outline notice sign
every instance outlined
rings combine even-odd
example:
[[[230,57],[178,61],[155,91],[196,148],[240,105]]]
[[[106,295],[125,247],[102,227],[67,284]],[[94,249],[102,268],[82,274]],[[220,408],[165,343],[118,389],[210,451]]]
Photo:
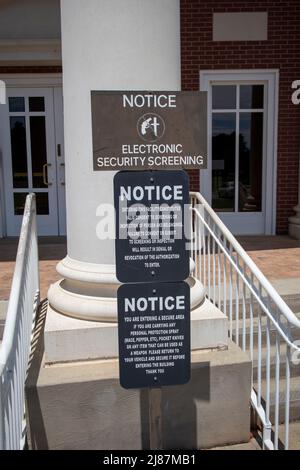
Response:
[[[155,387],[184,384],[190,380],[190,290],[188,285],[184,282],[175,283],[131,284],[121,286],[118,291],[119,353],[120,381],[122,387],[130,388]]]
[[[173,92],[125,91],[121,92],[107,91],[91,91],[93,150],[93,171],[114,170],[173,169],[197,169],[206,168],[207,162],[207,92]]]
[[[190,220],[188,182],[187,172],[181,171],[172,171],[118,172],[114,178],[114,195],[116,214],[116,274],[119,281],[126,282],[181,281],[187,278],[189,274],[189,238]]]

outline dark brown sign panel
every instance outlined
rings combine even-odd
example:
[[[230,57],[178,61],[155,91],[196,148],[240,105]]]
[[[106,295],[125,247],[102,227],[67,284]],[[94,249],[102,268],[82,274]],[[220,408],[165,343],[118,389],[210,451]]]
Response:
[[[189,274],[189,251],[187,247],[189,237],[190,221],[189,201],[188,176],[185,171],[168,171],[118,172],[114,178],[114,196],[116,212],[116,276],[120,282],[153,282],[180,281],[186,279]]]
[[[118,309],[119,359],[120,381],[122,387],[127,388],[158,387],[183,384],[188,382],[190,378],[191,359],[190,344],[190,289],[187,283],[183,282],[172,283],[124,284],[118,290]]]
[[[94,171],[105,171],[157,169],[202,169],[207,167],[207,92],[193,92],[105,91],[91,91],[93,144],[93,165]]]

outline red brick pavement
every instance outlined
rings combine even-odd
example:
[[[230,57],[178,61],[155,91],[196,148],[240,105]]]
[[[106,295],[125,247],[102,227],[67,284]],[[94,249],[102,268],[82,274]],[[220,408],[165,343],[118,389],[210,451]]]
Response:
[[[240,242],[254,261],[262,271],[269,279],[300,278],[300,241],[294,240],[287,236],[249,236],[245,237],[238,237]],[[49,285],[60,278],[55,269],[57,262],[65,256],[67,251],[65,240],[62,238],[46,238],[41,240],[39,245],[41,297],[45,299]],[[17,241],[14,239],[2,239],[0,242],[0,300],[8,299],[9,295],[17,246]],[[299,284],[299,293],[300,291],[300,282]]]

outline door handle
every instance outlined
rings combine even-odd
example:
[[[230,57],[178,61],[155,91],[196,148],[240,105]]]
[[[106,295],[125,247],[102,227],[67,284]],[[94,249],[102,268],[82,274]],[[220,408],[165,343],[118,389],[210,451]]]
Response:
[[[47,168],[53,166],[49,163],[47,163],[43,165],[43,182],[45,186],[50,186],[53,184],[50,182],[48,182],[48,173]]]

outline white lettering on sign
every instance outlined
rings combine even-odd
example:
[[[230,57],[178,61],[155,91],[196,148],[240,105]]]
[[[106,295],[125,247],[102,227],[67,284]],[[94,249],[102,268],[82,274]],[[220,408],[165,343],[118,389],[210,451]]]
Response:
[[[123,107],[125,108],[128,106],[132,108],[135,107],[141,108],[144,107],[152,108],[150,107],[158,108],[156,107],[164,108],[168,107],[169,108],[176,108],[176,95],[163,95],[165,94],[158,95],[146,94],[144,95],[140,94],[136,95],[130,94],[129,96],[124,94],[123,97]]]
[[[162,311],[166,310],[170,311],[175,309],[177,310],[181,310],[185,309],[185,296],[182,295],[174,297],[172,296],[164,297],[154,297],[126,298],[124,300],[124,307],[126,313],[130,311],[132,312],[141,311],[145,311],[149,309],[153,311],[157,310]]]
[[[292,88],[297,90],[292,94],[292,102],[293,104],[298,105],[300,104],[300,80],[294,80],[292,84]]]
[[[197,166],[199,168],[203,166],[205,159],[202,155],[190,155],[186,156],[176,155],[170,155],[166,156],[153,156],[145,157],[141,156],[107,157],[97,157],[97,167],[106,169],[113,168],[133,169],[136,167],[146,166],[150,168],[155,167],[174,167],[183,168],[181,167],[189,168]]]
[[[142,154],[149,153],[153,154],[172,153],[182,153],[183,151],[182,144],[158,144],[160,145],[154,144],[132,144],[134,145],[126,144],[122,144],[122,153],[126,155],[137,154]]]
[[[183,185],[178,185],[172,186],[166,185],[164,186],[133,186],[135,187],[129,186],[126,187],[122,186],[120,188],[120,200],[122,201],[126,200],[129,201],[133,200],[138,201],[142,201],[146,197],[150,202],[154,198],[157,200],[163,200],[168,201],[172,199],[176,201],[183,199]]]

